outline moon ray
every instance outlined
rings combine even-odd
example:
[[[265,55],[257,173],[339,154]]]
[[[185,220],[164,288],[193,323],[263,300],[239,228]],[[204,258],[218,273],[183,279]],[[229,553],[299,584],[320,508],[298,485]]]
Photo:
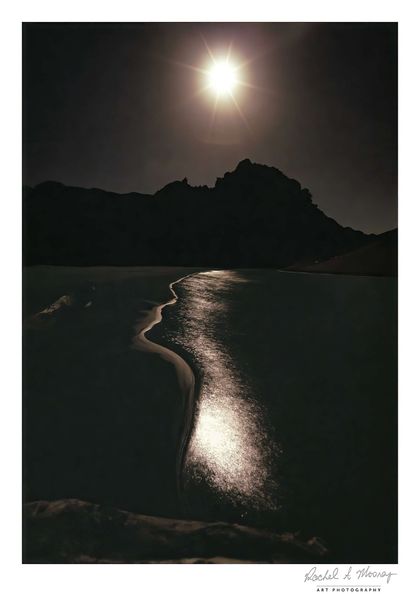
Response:
[[[194,65],[179,61],[167,59],[167,62],[179,67],[188,69],[201,75],[207,78],[208,82],[190,95],[184,103],[189,103],[194,100],[199,96],[210,90],[214,91],[215,97],[211,110],[208,127],[210,136],[214,128],[220,100],[223,96],[231,100],[235,109],[248,131],[252,134],[252,129],[245,115],[234,94],[234,87],[243,87],[252,89],[260,92],[273,93],[270,90],[260,87],[238,77],[237,74],[243,66],[253,61],[253,59],[240,63],[231,63],[233,44],[232,40],[229,44],[224,58],[216,61],[213,51],[202,33],[201,38],[211,61],[210,67],[206,68],[199,67]]]
[[[233,95],[234,94],[231,94],[231,98],[240,116],[249,132],[252,133],[252,130],[249,123],[246,118],[237,101]]]
[[[203,42],[205,46],[209,56],[214,64],[216,63],[216,61],[212,52],[204,36],[204,35],[201,34],[201,37]]]
[[[229,61],[231,54],[233,44],[232,40],[229,45],[226,57],[226,61]]]
[[[216,95],[210,120],[209,125],[209,136],[212,133],[216,116],[217,108],[219,99],[220,98]]]

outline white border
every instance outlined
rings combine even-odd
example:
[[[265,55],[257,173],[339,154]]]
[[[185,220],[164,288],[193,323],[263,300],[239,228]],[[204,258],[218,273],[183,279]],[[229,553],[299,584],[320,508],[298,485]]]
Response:
[[[400,140],[399,226],[400,230],[400,480],[400,559],[397,576],[382,592],[411,592],[419,586],[416,575],[418,560],[418,494],[417,455],[420,387],[417,373],[419,324],[419,227],[420,223],[419,194],[419,113],[420,100],[418,66],[419,58],[418,16],[411,2],[353,0],[349,2],[308,1],[243,3],[212,0],[206,7],[195,1],[154,2],[152,9],[144,3],[120,0],[116,2],[76,0],[65,4],[50,0],[16,1],[2,10],[1,29],[1,150],[2,176],[0,252],[2,259],[1,307],[3,327],[1,346],[2,377],[1,454],[1,521],[0,558],[3,567],[0,577],[3,591],[9,593],[29,591],[33,594],[88,592],[191,592],[238,591],[246,593],[265,592],[314,592],[315,588],[302,584],[306,566],[45,566],[22,566],[20,562],[21,548],[20,520],[21,502],[21,412],[20,315],[21,297],[20,274],[21,105],[21,21],[170,21],[175,20],[232,21],[399,21],[400,106],[399,110]]]

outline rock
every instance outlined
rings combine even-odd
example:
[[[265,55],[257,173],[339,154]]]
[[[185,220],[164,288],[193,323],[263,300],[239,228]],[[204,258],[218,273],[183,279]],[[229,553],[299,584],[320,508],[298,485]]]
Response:
[[[302,540],[297,535],[288,533],[278,534],[247,526],[222,522],[210,523],[199,521],[174,519],[140,515],[74,499],[64,499],[56,501],[41,501],[29,503],[24,506],[24,562],[31,563],[231,563],[263,562],[276,563],[312,562],[323,558],[328,554],[325,545],[318,539]]]

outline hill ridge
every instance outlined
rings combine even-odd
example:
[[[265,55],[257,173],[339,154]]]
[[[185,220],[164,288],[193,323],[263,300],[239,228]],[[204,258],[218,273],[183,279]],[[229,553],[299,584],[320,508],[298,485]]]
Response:
[[[169,183],[152,195],[133,192],[122,194],[99,189],[68,186],[56,181],[47,181],[24,191],[24,224],[25,228],[24,259],[25,264],[87,265],[171,265],[227,267],[280,267],[302,262],[309,264],[336,256],[358,248],[376,237],[341,225],[325,214],[313,201],[310,191],[275,167],[259,164],[243,158],[233,170],[216,179],[214,187],[190,185],[186,177]]]

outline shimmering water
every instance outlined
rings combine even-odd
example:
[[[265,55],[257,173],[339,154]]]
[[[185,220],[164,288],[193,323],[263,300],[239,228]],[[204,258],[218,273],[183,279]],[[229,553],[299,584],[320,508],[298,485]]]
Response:
[[[183,464],[184,499],[191,516],[242,521],[295,530],[300,529],[333,541],[337,548],[354,547],[354,538],[364,538],[368,546],[386,514],[390,521],[388,532],[381,537],[387,546],[395,528],[396,458],[396,283],[391,279],[296,274],[273,271],[211,271],[191,275],[174,286],[179,301],[163,310],[163,321],[152,329],[149,338],[176,350],[194,367],[198,389],[193,426]]]
[[[270,440],[270,424],[261,401],[252,389],[252,382],[246,371],[238,365],[233,353],[226,341],[227,336],[233,339],[233,330],[230,323],[230,315],[233,307],[235,292],[251,281],[237,272],[214,271],[198,274],[183,281],[183,292],[188,292],[188,310],[185,314],[185,325],[182,333],[176,340],[177,344],[193,355],[193,359],[203,372],[200,394],[197,406],[194,426],[186,459],[185,472],[196,480],[207,482],[210,487],[232,501],[254,507],[273,507],[271,478],[270,474],[273,458],[279,453],[276,444]]]

